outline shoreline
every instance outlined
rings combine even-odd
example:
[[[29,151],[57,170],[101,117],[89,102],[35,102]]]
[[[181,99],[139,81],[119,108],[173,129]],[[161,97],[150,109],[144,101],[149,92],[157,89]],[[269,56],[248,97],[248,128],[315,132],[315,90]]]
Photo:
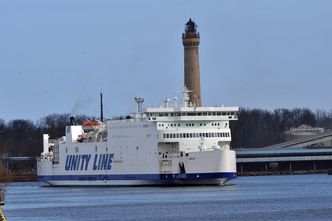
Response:
[[[33,182],[37,181],[37,175],[9,175],[11,176],[0,177],[0,181],[3,183],[18,182]]]

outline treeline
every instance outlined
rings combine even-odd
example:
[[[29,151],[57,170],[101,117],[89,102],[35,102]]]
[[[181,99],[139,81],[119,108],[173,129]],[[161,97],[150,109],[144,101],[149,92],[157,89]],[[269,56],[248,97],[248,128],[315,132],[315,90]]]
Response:
[[[232,147],[238,148],[242,147],[249,148],[253,148],[262,147],[285,141],[286,137],[284,131],[288,130],[293,127],[297,127],[303,124],[306,124],[315,127],[321,127],[325,129],[332,129],[332,112],[320,111],[314,112],[307,108],[302,109],[298,108],[290,110],[288,109],[277,109],[273,111],[269,111],[260,109],[249,109],[241,108],[238,114],[238,121],[232,121],[230,125],[232,130]],[[65,126],[70,125],[69,114],[51,114],[35,122],[28,120],[12,120],[7,123],[0,119],[0,153],[10,153],[14,156],[38,156],[42,151],[42,134],[48,133],[51,138],[58,138],[64,135]],[[81,123],[86,119],[95,119],[95,118],[82,115],[75,116],[77,123]]]
[[[64,136],[65,130],[65,126],[70,125],[69,114],[51,114],[41,119],[34,123],[30,120],[24,120],[20,119],[12,120],[7,123],[4,120],[0,119],[0,154],[9,153],[14,156],[39,156],[42,151],[42,134],[49,134],[51,138],[56,138]],[[81,123],[86,119],[95,119],[92,117],[88,117],[84,115],[75,116],[77,123]]]
[[[284,132],[294,127],[298,127],[304,124],[314,127],[321,127],[327,130],[332,129],[332,111],[328,112],[321,110],[314,112],[307,108],[283,109],[275,109],[274,111],[270,111],[259,109],[249,109],[241,108],[238,114],[238,121],[234,121],[230,124],[232,131],[232,147],[239,148],[258,148],[286,141],[286,136]]]

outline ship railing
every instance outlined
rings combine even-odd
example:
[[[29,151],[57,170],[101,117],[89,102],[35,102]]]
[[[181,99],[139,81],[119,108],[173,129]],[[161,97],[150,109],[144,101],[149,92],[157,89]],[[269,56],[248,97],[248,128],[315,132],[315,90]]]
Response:
[[[190,152],[181,151],[179,152],[174,153],[164,152],[159,152],[159,155],[161,159],[176,158],[184,157],[188,157],[190,154]],[[214,145],[212,146],[199,146],[197,150],[198,151],[190,151],[192,152],[196,152],[211,151],[223,149],[225,149],[225,147],[221,147],[218,145]]]
[[[183,151],[179,151],[181,152],[172,153],[164,152],[159,152],[159,154],[160,158],[164,159],[173,158],[177,158],[186,156],[190,156],[188,155],[190,154]]]
[[[65,136],[63,136],[63,137],[55,139],[49,139],[49,143],[52,144],[56,145],[63,144],[64,144],[66,140]]]
[[[220,121],[218,120],[225,121],[234,120],[238,120],[237,116],[233,116],[235,115],[231,116],[163,116],[149,117],[148,120],[153,121],[203,121],[201,120],[210,121]]]

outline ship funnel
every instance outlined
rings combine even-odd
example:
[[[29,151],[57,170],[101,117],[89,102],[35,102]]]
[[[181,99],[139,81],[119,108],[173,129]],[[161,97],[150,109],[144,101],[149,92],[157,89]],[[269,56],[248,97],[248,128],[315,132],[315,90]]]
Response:
[[[74,117],[72,115],[70,118],[70,122],[72,126],[76,125],[76,121]]]
[[[100,93],[100,121],[103,122],[104,121],[103,108],[103,95],[104,94]]]
[[[136,103],[137,103],[137,111],[135,112],[139,113],[143,112],[142,109],[142,105],[144,101],[144,99],[140,97],[136,97],[134,98]]]

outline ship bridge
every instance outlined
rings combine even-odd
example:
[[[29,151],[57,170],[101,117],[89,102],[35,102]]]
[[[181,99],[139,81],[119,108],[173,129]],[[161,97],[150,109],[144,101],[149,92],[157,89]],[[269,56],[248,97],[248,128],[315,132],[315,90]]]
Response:
[[[237,112],[239,111],[239,107],[177,107],[172,108],[166,107],[162,108],[146,108],[146,115],[149,120],[156,121],[160,120],[165,121],[173,121],[175,120],[184,121],[211,120],[237,120]]]

